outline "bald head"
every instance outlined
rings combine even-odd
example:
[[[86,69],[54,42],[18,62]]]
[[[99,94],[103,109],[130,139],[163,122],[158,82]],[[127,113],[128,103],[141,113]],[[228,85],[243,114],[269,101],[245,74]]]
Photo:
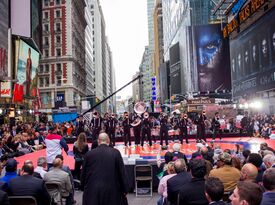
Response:
[[[56,168],[61,168],[62,166],[62,160],[59,158],[55,158],[53,161],[53,167]]]
[[[105,144],[109,145],[110,141],[109,136],[104,132],[105,133],[100,133],[98,139],[98,143],[99,145],[104,144]]]
[[[256,166],[251,163],[248,163],[244,165],[241,170],[241,180],[244,181],[254,181],[256,179],[258,172],[258,170]]]

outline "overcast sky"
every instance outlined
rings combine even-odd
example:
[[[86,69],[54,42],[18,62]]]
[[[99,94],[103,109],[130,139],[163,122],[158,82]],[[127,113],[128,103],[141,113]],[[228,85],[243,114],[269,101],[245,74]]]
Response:
[[[148,43],[148,36],[147,13],[147,0],[100,0],[105,20],[106,28],[106,33],[113,55],[113,60],[116,76],[116,89],[118,89],[125,84],[131,80],[133,75],[139,70],[139,65],[140,65],[144,48]],[[117,94],[118,97],[120,95],[124,98],[132,95],[132,86],[130,85],[122,91]]]

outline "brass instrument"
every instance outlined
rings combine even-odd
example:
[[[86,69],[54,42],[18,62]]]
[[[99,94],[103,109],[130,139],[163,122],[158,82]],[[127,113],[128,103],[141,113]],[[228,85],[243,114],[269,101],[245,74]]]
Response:
[[[143,117],[143,118],[148,119],[149,117],[149,113],[148,112],[144,112]]]
[[[145,113],[147,108],[145,103],[143,102],[137,102],[134,106],[134,111],[138,114],[140,115],[144,113],[144,111]]]

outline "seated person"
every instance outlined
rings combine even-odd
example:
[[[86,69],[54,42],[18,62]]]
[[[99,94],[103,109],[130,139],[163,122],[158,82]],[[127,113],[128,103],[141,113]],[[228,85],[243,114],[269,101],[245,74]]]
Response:
[[[34,172],[34,168],[32,164],[29,163],[22,166],[21,176],[19,176],[10,180],[10,184],[9,188],[11,197],[12,196],[31,196],[35,197],[38,204],[39,205],[49,205],[51,200],[50,196],[46,188],[43,180],[32,176]]]

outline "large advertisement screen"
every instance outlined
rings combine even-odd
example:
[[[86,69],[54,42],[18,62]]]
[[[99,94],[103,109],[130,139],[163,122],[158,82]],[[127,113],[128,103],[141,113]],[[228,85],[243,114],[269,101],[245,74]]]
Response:
[[[32,96],[32,90],[37,88],[37,69],[39,61],[39,53],[27,44],[24,41],[20,40],[19,47],[17,73],[18,84],[23,85],[24,87],[24,95],[28,97]]]
[[[9,76],[8,65],[8,27],[9,15],[8,11],[9,5],[9,0],[1,0],[0,3],[0,78],[3,79],[8,76]],[[1,97],[10,97],[11,95],[11,87],[10,82],[4,82],[2,83],[1,84]]]
[[[198,88],[200,92],[214,91],[225,90],[231,90],[231,79],[230,68],[229,45],[228,40],[223,38],[220,24],[209,24],[211,25],[194,26],[195,46],[197,59],[198,81]]]
[[[275,18],[275,8],[270,11],[253,25],[243,32],[239,34],[237,38],[230,41],[230,51],[231,61],[233,93],[233,97],[241,96],[252,93],[261,91],[268,90],[275,87],[275,21],[269,20]]]
[[[180,50],[179,43],[174,44],[169,50],[170,62],[170,79],[171,91],[171,95],[176,94],[181,94],[181,72],[180,55]]]

